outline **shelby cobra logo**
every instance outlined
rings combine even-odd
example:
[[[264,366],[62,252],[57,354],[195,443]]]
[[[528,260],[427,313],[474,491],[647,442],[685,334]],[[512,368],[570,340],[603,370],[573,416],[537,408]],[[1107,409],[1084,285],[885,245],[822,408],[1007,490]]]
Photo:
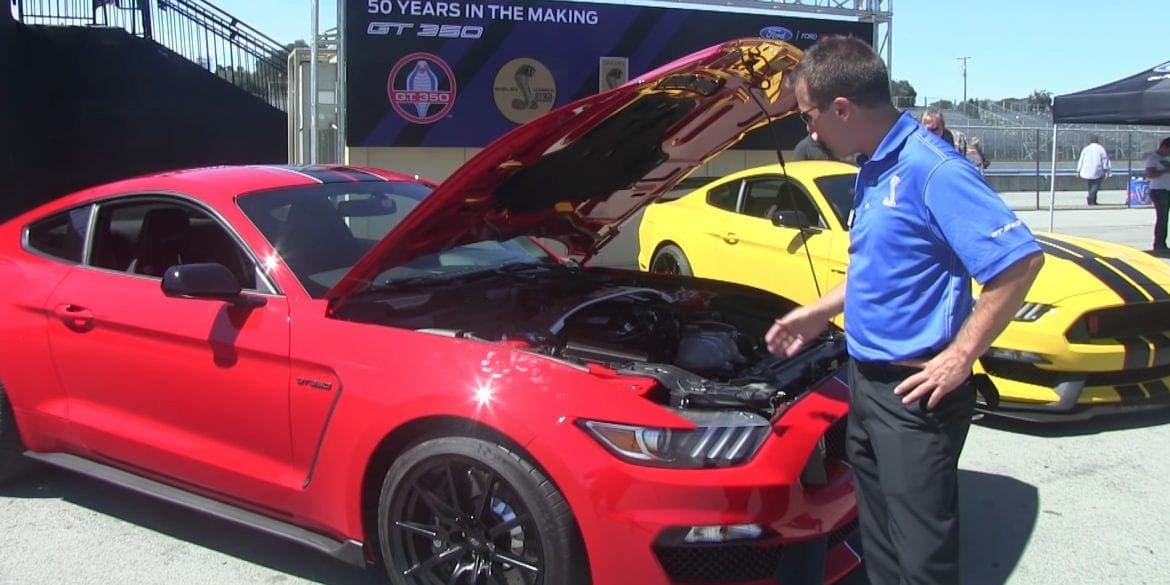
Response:
[[[496,106],[507,119],[519,125],[550,111],[556,99],[556,83],[550,71],[542,62],[529,58],[518,58],[507,62],[498,72],[493,83],[493,96]]]
[[[454,105],[457,90],[455,77],[450,67],[441,59],[434,55],[423,52],[417,52],[405,56],[395,64],[387,79],[387,89],[389,101],[397,113],[407,120],[419,124],[430,124],[440,119],[448,113]]]

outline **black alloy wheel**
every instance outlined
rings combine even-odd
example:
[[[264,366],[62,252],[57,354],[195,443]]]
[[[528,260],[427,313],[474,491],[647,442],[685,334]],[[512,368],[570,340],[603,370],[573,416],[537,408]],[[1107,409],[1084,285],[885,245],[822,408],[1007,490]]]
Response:
[[[583,556],[577,543],[575,522],[562,496],[536,468],[501,446],[470,437],[448,437],[421,442],[399,457],[387,473],[379,502],[379,533],[382,556],[392,582],[398,585],[556,585],[581,582]]]
[[[680,248],[672,244],[668,244],[661,247],[654,255],[651,261],[650,268],[650,273],[661,274],[692,276],[693,272],[687,258]]]

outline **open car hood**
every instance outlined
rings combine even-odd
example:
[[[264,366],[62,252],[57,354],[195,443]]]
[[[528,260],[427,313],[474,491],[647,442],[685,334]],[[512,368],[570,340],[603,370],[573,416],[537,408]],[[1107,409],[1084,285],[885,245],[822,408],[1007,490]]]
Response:
[[[503,135],[459,168],[380,241],[327,294],[328,299],[339,300],[365,288],[380,273],[419,256],[478,241],[509,239],[524,235],[555,239],[565,244],[570,255],[590,257],[615,236],[619,224],[669,190],[699,166],[740,140],[748,131],[797,111],[794,92],[782,82],[803,54],[799,49],[779,41],[752,38],[726,42],[674,61],[620,87],[562,106]]]

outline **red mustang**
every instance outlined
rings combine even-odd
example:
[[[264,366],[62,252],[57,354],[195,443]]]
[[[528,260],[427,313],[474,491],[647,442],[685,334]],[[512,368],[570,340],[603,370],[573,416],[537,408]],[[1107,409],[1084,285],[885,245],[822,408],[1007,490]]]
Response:
[[[832,332],[791,361],[769,355],[761,335],[792,302],[758,290],[700,279],[588,268],[571,257],[587,259],[616,234],[617,226],[752,128],[793,112],[794,100],[781,82],[801,53],[784,43],[755,39],[725,43],[670,64],[616,90],[567,105],[500,138],[438,187],[416,177],[354,167],[225,167],[167,173],[92,188],[40,207],[0,226],[0,279],[6,291],[0,312],[0,479],[12,479],[28,458],[84,473],[290,539],[355,564],[382,563],[393,583],[623,584],[771,582],[788,549],[811,539],[827,539],[826,579],[837,582],[859,562],[844,540],[853,532],[856,514],[849,468],[842,460],[845,389],[833,376],[845,355],[842,337]]]

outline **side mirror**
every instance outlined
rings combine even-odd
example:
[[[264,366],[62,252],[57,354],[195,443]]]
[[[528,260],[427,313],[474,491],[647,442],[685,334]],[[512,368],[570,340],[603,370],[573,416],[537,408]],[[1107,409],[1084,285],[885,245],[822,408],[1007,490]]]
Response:
[[[236,305],[251,306],[259,306],[264,304],[263,298],[243,295],[241,285],[235,276],[227,267],[217,263],[196,263],[172,266],[164,272],[161,287],[165,295],[173,297],[222,300]]]
[[[796,229],[803,229],[812,227],[809,219],[802,211],[789,209],[780,209],[773,212],[771,219],[774,226],[779,227],[784,227]]]

